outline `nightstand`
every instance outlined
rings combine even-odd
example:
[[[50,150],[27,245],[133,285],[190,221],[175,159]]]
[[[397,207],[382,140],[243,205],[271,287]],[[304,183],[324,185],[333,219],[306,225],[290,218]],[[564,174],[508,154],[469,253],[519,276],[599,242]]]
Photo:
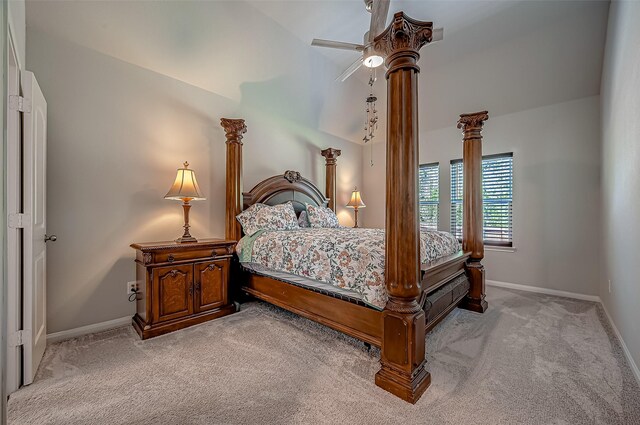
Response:
[[[137,284],[136,313],[133,317],[133,326],[143,340],[233,313],[237,309],[230,299],[229,290],[231,263],[235,242],[221,239],[206,239],[191,243],[162,242],[142,243],[135,243],[130,246],[136,250],[136,274]]]

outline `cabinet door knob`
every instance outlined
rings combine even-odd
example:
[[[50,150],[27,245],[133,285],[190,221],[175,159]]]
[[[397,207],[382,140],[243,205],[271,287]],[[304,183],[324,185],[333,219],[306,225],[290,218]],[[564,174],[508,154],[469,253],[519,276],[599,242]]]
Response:
[[[55,235],[46,235],[45,233],[45,237],[44,241],[45,243],[49,241],[53,242],[57,241],[57,236]]]

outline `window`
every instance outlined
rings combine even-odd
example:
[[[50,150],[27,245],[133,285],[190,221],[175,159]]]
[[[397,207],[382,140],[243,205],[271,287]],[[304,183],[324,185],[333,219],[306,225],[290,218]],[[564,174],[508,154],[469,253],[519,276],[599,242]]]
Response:
[[[512,246],[512,214],[513,192],[513,153],[484,156],[482,163],[483,197],[483,237],[486,245]],[[463,173],[462,160],[451,160],[451,233],[460,239],[462,238],[462,229]]]
[[[437,230],[438,226],[439,212],[439,163],[432,163],[430,164],[422,164],[419,168],[419,212],[420,224],[430,230]]]

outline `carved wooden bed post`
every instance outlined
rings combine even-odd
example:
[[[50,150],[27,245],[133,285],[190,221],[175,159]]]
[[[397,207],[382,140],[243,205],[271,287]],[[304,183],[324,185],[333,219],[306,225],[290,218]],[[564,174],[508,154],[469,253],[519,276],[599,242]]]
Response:
[[[227,148],[226,153],[226,208],[225,231],[225,239],[239,241],[241,237],[241,230],[240,223],[236,220],[236,216],[242,212],[242,142],[243,134],[246,133],[247,128],[243,119],[233,119],[221,118],[221,124],[225,131]]]
[[[482,136],[481,131],[484,123],[488,118],[488,111],[460,115],[457,127],[463,129],[463,248],[463,252],[472,252],[466,266],[470,282],[469,293],[459,307],[482,313],[489,307],[485,298],[485,271],[481,261],[484,256],[483,227],[482,165]]]
[[[332,148],[328,148],[320,152],[325,157],[326,165],[326,191],[325,196],[329,198],[328,207],[335,212],[336,210],[336,167],[337,159],[341,154],[341,150]]]
[[[432,39],[432,23],[413,20],[401,12],[397,12],[388,28],[375,39],[374,49],[386,56],[388,97],[387,112],[387,133],[385,281],[389,296],[389,300],[383,312],[383,331],[381,355],[381,369],[376,375],[376,385],[409,402],[415,403],[430,384],[431,378],[425,367],[425,314],[418,302],[422,292],[420,274],[420,244],[418,202],[418,90],[417,86],[419,49]]]

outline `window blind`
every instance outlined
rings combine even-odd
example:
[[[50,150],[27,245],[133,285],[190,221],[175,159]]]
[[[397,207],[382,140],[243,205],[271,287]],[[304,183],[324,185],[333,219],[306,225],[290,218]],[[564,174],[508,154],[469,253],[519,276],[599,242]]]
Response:
[[[482,166],[483,201],[483,237],[486,245],[512,246],[513,230],[512,206],[513,202],[513,153],[493,155],[483,157]],[[462,238],[462,213],[463,191],[463,165],[462,160],[452,160],[451,165],[451,233],[460,239]]]
[[[462,208],[463,196],[463,164],[461,159],[451,161],[451,205],[450,228],[450,232],[459,239],[462,239],[462,234],[463,212]]]
[[[438,226],[439,212],[439,163],[421,164],[419,170],[419,215],[421,226],[431,230],[437,230]]]

